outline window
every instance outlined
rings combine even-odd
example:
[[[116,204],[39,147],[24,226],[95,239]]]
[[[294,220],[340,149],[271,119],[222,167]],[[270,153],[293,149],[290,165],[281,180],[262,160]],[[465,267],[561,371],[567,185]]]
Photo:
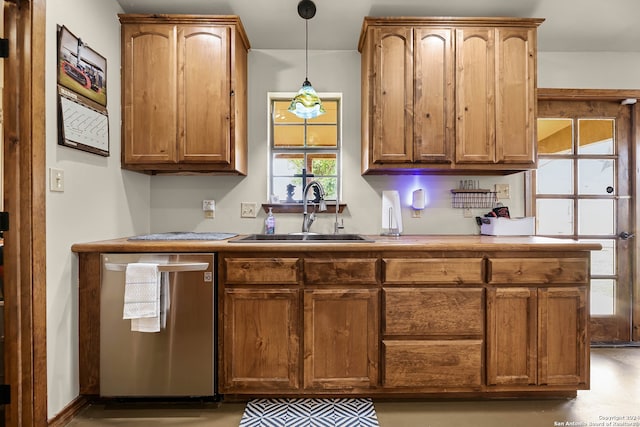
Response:
[[[335,200],[340,193],[341,148],[341,94],[320,94],[326,113],[314,119],[300,119],[287,110],[295,93],[269,93],[269,191],[271,203],[301,203],[303,198],[303,187],[315,179],[322,185],[325,191],[325,200]],[[313,194],[309,194],[309,200],[313,199]]]

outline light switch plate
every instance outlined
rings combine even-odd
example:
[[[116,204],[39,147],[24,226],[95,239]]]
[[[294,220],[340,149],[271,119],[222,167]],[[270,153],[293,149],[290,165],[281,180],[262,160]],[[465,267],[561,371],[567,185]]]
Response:
[[[60,169],[50,168],[49,185],[50,183],[50,191],[55,192],[64,192],[64,170]]]
[[[497,194],[497,198],[502,199],[509,199],[510,197],[510,188],[509,184],[495,184],[495,190]]]
[[[244,218],[256,218],[257,216],[257,210],[258,208],[257,203],[253,202],[242,202],[241,205],[241,217]]]

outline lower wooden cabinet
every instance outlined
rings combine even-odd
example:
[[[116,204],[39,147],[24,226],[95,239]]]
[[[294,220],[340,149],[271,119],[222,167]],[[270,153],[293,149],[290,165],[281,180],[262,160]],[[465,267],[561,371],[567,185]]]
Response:
[[[409,388],[439,391],[443,388],[472,389],[479,389],[482,385],[482,378],[483,340],[383,340],[383,357],[384,363],[383,386],[389,388]]]
[[[443,393],[471,393],[475,395],[509,392],[539,392],[564,393],[589,388],[588,280],[589,256],[585,254],[522,254],[518,257],[468,255],[437,258],[425,253],[402,257],[347,254],[287,253],[277,257],[266,257],[262,254],[219,255],[219,303],[221,307],[219,389],[222,394],[289,396],[338,395],[439,395]]]
[[[441,392],[444,388],[470,391],[479,390],[483,384],[484,324],[484,290],[480,287],[469,287],[459,288],[428,286],[400,286],[386,285],[383,289],[384,321],[382,347],[382,387],[394,389],[409,389],[413,392]],[[433,279],[425,277],[425,282]]]
[[[568,385],[588,388],[589,356],[588,319],[587,288],[583,287],[553,288],[543,288],[538,290],[538,383],[546,385]]]
[[[508,259],[490,260],[489,285],[487,289],[487,385],[502,389],[520,389],[534,386],[556,388],[586,389],[589,385],[588,289],[586,285],[588,273],[588,258],[566,258]]]
[[[378,382],[378,374],[379,306],[378,299],[379,291],[375,289],[313,289],[304,291],[304,388],[309,389],[366,389],[376,387]]]
[[[535,288],[522,287],[518,288],[511,287],[487,289],[487,384],[492,385],[517,384],[522,385],[537,384],[537,360],[538,356],[537,347],[537,292]]]
[[[357,393],[377,387],[379,382],[379,294],[376,258],[339,259],[305,259],[293,257],[221,257],[221,306],[223,311],[221,333],[222,347],[220,393],[239,394],[301,394],[336,390]],[[341,283],[357,287],[339,287]],[[349,269],[348,263],[358,268]]]
[[[300,387],[299,371],[300,326],[299,313],[299,289],[260,289],[228,288],[224,291],[224,305],[222,338],[224,346],[221,393],[277,391],[287,391],[296,390]]]

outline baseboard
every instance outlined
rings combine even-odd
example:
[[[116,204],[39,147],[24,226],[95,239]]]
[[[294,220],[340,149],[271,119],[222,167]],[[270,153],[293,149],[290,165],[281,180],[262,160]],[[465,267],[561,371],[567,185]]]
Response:
[[[48,420],[48,427],[60,427],[64,426],[72,419],[82,410],[89,405],[91,401],[85,396],[79,396],[72,401],[66,406],[54,417]]]

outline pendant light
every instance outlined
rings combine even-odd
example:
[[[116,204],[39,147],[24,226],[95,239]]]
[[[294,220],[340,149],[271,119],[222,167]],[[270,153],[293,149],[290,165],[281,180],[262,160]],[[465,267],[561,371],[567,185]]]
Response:
[[[300,118],[307,119],[311,119],[325,113],[325,109],[322,105],[321,101],[308,79],[308,20],[314,17],[316,12],[316,6],[312,0],[301,0],[298,5],[298,13],[301,18],[305,19],[305,80],[297,94],[293,99],[288,109],[293,114]]]

